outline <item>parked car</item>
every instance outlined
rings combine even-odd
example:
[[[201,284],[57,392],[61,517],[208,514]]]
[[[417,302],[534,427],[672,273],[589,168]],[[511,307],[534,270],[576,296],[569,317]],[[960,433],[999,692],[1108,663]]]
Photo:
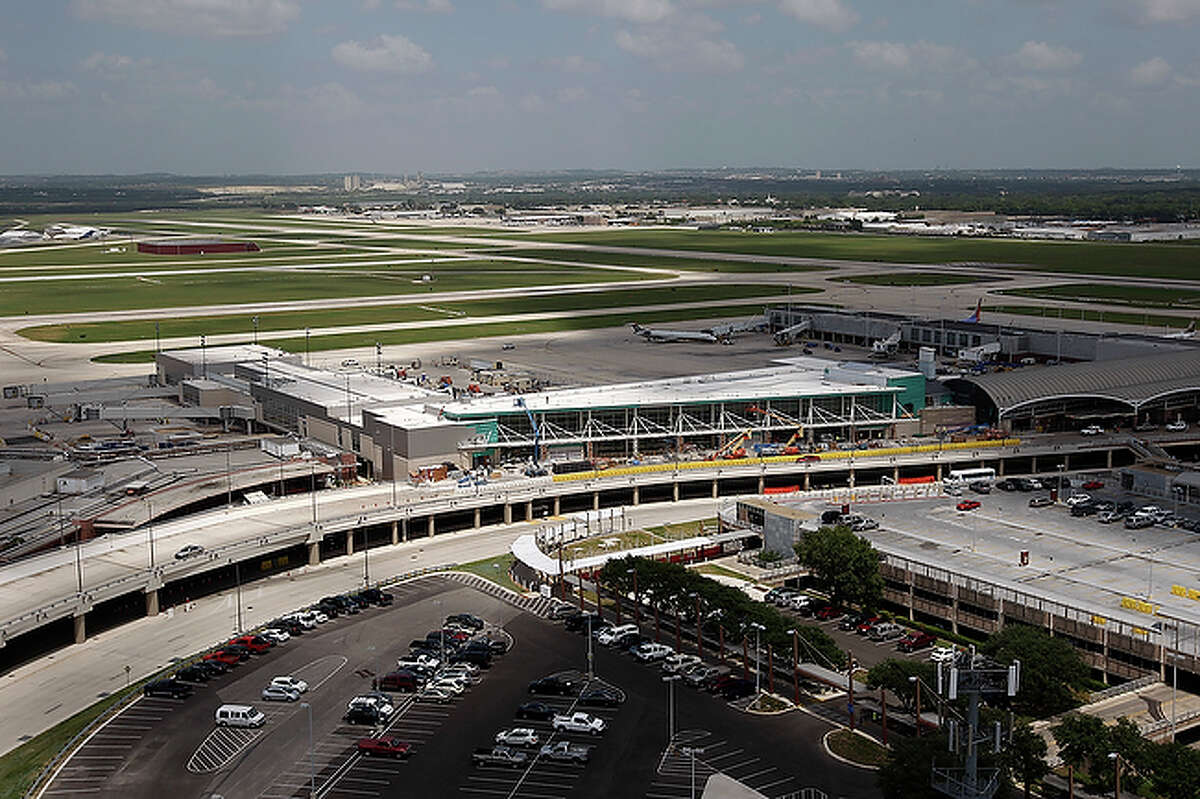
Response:
[[[244,659],[238,654],[233,652],[229,652],[223,649],[220,649],[203,655],[203,660],[219,662],[228,666],[236,666]]]
[[[1121,520],[1122,516],[1121,514],[1115,511],[1102,511],[1097,514],[1097,521],[1104,524],[1110,524]]]
[[[192,544],[184,546],[175,553],[174,558],[177,560],[183,560],[202,555],[205,551],[203,546]]]
[[[597,736],[605,730],[606,724],[604,720],[585,712],[577,711],[570,714],[555,715],[551,722],[555,732],[584,733]]]
[[[579,764],[589,763],[592,747],[584,744],[580,744],[567,741],[560,741],[555,743],[543,745],[539,751],[539,756],[547,760],[563,762],[573,762]]]
[[[1037,497],[1034,497],[1029,500],[1028,505],[1031,508],[1037,508],[1048,507],[1054,504],[1052,500],[1047,496],[1041,496]]]
[[[981,507],[981,502],[974,500],[964,500],[957,503],[956,508],[959,511],[971,511]]]
[[[871,615],[862,617],[858,625],[854,628],[856,633],[862,635],[867,635],[876,625],[880,624],[883,620],[879,615]]]
[[[532,701],[534,702],[527,702],[519,706],[515,714],[517,719],[523,719],[545,721],[549,721],[553,716],[557,714],[557,710],[544,702]]]
[[[949,663],[954,661],[956,656],[956,648],[947,646],[933,647],[930,656],[930,660],[935,663]]]
[[[701,659],[696,655],[684,653],[673,653],[662,660],[662,670],[666,673],[670,674],[681,673],[687,669],[701,662]]]
[[[241,704],[223,704],[216,711],[214,715],[215,724],[220,727],[256,728],[261,727],[266,723],[266,717],[262,712],[253,706]]]
[[[281,686],[269,684],[261,691],[260,698],[264,701],[268,701],[291,702],[298,701],[300,697],[300,693],[294,690]]]
[[[842,630],[849,631],[856,629],[861,622],[866,618],[865,614],[855,612],[851,612],[844,615],[838,622],[838,628]]]
[[[148,697],[166,697],[176,699],[183,699],[191,696],[194,690],[192,686],[185,683],[176,678],[168,678],[147,683],[143,688],[143,694]]]
[[[588,620],[590,619],[594,627],[599,625],[601,619],[598,613],[592,612],[583,612],[566,619],[565,626],[569,631],[578,632],[582,632],[588,630]]]
[[[391,605],[394,601],[394,595],[378,588],[366,588],[358,594],[370,603],[382,606],[386,606]]]
[[[1081,484],[1081,488],[1085,490],[1098,490],[1104,488],[1105,484],[1103,481],[1096,479],[1091,479]]]
[[[1069,496],[1065,501],[1065,502],[1068,507],[1072,507],[1078,504],[1083,503],[1091,502],[1091,498],[1090,495],[1083,493],[1076,493]]]
[[[548,612],[547,617],[552,620],[564,620],[572,616],[578,612],[573,606],[562,602],[558,602]]]
[[[494,739],[496,744],[517,747],[537,747],[540,743],[540,736],[533,728],[519,728],[503,729],[496,734]]]
[[[1166,430],[1173,432],[1182,432],[1187,430],[1188,426],[1187,422],[1178,419],[1177,421],[1171,422],[1166,425]]]
[[[570,695],[576,692],[579,686],[573,681],[567,678],[556,675],[550,675],[531,682],[528,686],[528,693],[534,694]]]
[[[394,737],[382,737],[378,738],[362,738],[357,741],[356,746],[358,753],[364,756],[381,756],[399,758],[404,758],[411,754],[411,744]]]
[[[898,645],[898,650],[905,652],[913,652],[933,645],[938,640],[935,635],[925,632],[913,631],[899,640]]]
[[[727,701],[731,701],[753,695],[757,689],[753,680],[736,677],[732,677],[724,682],[718,680],[714,687],[714,691]]]
[[[274,644],[279,644],[287,642],[291,638],[291,634],[287,630],[273,627],[260,630],[259,635]]]
[[[1153,526],[1155,523],[1154,518],[1148,514],[1143,514],[1139,512],[1128,516],[1124,520],[1124,527],[1127,529],[1141,529]]]
[[[685,674],[684,679],[689,685],[695,688],[700,688],[705,687],[726,671],[719,667],[707,665],[698,665],[690,670]]]
[[[1088,436],[1096,436],[1104,434],[1104,428],[1098,425],[1088,425],[1080,430],[1081,435]]]
[[[270,685],[281,687],[302,694],[308,692],[308,682],[289,675],[275,677],[271,680]]]
[[[673,647],[660,643],[648,642],[635,647],[631,652],[635,658],[644,663],[656,662],[662,660],[674,653]]]
[[[596,707],[617,707],[623,702],[623,697],[616,691],[606,688],[592,688],[582,692],[579,699],[579,705],[585,707],[591,706]]]
[[[447,704],[453,701],[454,695],[445,690],[437,688],[428,687],[423,689],[414,696],[417,701],[441,704]]]
[[[816,610],[815,617],[822,621],[826,621],[834,619],[842,615],[842,611],[834,605],[825,604]]]
[[[348,710],[357,707],[370,707],[376,710],[382,718],[390,717],[395,709],[390,696],[384,692],[374,691],[353,697],[347,704]]]
[[[597,643],[607,646],[613,646],[618,639],[631,633],[638,633],[638,628],[636,624],[624,624],[607,628],[601,631],[596,637]]]
[[[898,624],[886,622],[873,626],[867,636],[872,640],[877,641],[886,641],[901,637],[905,634],[904,628]]]
[[[230,640],[226,645],[227,648],[236,647],[243,647],[253,654],[262,654],[267,652],[276,645],[266,638],[260,635],[244,635]]]
[[[378,685],[381,690],[414,693],[419,690],[424,681],[424,679],[411,670],[397,670],[388,673],[379,678]]]
[[[985,495],[990,494],[991,486],[987,481],[976,481],[969,484],[969,488],[972,492]]]
[[[472,760],[475,765],[500,765],[515,768],[524,766],[528,760],[528,753],[503,746],[497,746],[489,748],[485,747],[476,749],[472,755]]]
[[[467,628],[478,631],[483,629],[485,625],[484,620],[469,613],[460,613],[451,615],[446,618],[446,626],[457,626]]]

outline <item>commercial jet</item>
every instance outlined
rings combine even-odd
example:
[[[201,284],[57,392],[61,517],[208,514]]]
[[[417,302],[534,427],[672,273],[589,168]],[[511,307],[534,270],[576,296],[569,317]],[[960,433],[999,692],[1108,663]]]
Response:
[[[650,342],[668,343],[687,342],[717,343],[721,340],[711,332],[703,331],[685,331],[664,329],[646,328],[634,322],[631,326],[634,333]]]
[[[978,323],[981,321],[982,299],[979,299],[973,313],[969,316],[961,320],[962,322],[973,323]]]
[[[1188,339],[1192,339],[1196,337],[1196,321],[1193,319],[1183,331],[1169,334],[1164,334],[1161,338],[1170,339],[1176,339],[1181,340]]]

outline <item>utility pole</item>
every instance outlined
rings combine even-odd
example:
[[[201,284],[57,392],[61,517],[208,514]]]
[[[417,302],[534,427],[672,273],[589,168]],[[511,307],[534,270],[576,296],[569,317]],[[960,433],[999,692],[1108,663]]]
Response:
[[[259,316],[257,315],[253,315],[251,320],[253,325],[253,342],[256,346],[258,344]]]

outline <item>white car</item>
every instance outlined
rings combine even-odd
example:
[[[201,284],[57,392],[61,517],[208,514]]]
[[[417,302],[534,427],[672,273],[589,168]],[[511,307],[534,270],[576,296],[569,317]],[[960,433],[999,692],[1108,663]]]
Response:
[[[584,712],[576,712],[569,715],[557,715],[553,717],[552,726],[556,732],[565,732],[584,733],[595,735],[602,733],[606,727],[605,720]]]
[[[318,609],[314,608],[305,612],[318,624],[323,624],[329,621],[329,615]]]
[[[1177,420],[1177,421],[1169,423],[1165,426],[1165,430],[1173,432],[1182,432],[1188,430],[1188,424],[1182,420]]]
[[[466,687],[464,683],[451,677],[444,676],[436,679],[430,683],[428,687],[446,691],[456,696],[465,693]]]
[[[597,643],[607,646],[612,646],[619,639],[625,635],[638,632],[638,628],[636,624],[625,624],[606,628],[599,633],[596,638]]]
[[[940,646],[942,647],[934,647],[931,651],[930,656],[930,660],[935,663],[949,663],[954,661],[956,655],[956,651],[954,647]]]
[[[1089,494],[1078,493],[1080,494],[1073,494],[1065,500],[1067,507],[1073,507],[1079,504],[1092,501]]]
[[[271,686],[279,687],[302,694],[308,691],[308,685],[306,681],[288,675],[286,676],[278,676],[273,678],[270,683]]]
[[[293,621],[299,624],[306,630],[314,629],[319,624],[314,613],[310,612],[300,612],[284,617],[284,621]]]
[[[480,683],[482,679],[477,672],[473,672],[464,670],[459,670],[455,668],[450,668],[439,673],[439,678],[451,679],[463,684],[465,686],[474,685]]]
[[[632,650],[632,654],[641,662],[648,663],[662,660],[674,653],[673,648],[664,644],[651,642],[647,642],[636,647]]]
[[[415,667],[425,669],[436,670],[441,663],[439,659],[431,655],[425,654],[418,654],[398,659],[397,663],[397,667],[401,669],[411,668]]]
[[[198,556],[204,553],[204,547],[198,545],[190,544],[183,547],[175,553],[175,559],[182,560]]]
[[[1036,478],[1028,478],[1027,482],[1031,490],[1041,490],[1049,488],[1044,482]]]
[[[262,637],[276,644],[284,643],[290,639],[290,634],[285,630],[274,628],[268,628],[258,632]]]
[[[540,741],[540,737],[535,730],[528,728],[515,728],[513,729],[506,729],[497,733],[494,740],[496,744],[503,745],[525,747],[535,747],[539,745]]]
[[[299,693],[281,686],[269,685],[261,691],[261,699],[264,701],[276,701],[289,702],[298,701],[300,697]]]
[[[783,606],[794,611],[800,611],[809,606],[812,601],[811,597],[804,595],[797,595],[791,597],[785,602]]]
[[[669,655],[662,661],[662,667],[663,671],[669,674],[677,673],[682,674],[688,669],[695,665],[700,663],[701,659],[696,655],[681,653]]]
[[[1105,434],[1104,428],[1098,425],[1089,425],[1080,430],[1081,435],[1088,436],[1096,436]]]
[[[446,704],[453,700],[453,695],[447,691],[437,688],[427,687],[416,694],[414,698],[418,701]]]
[[[371,695],[362,695],[354,698],[348,703],[347,708],[352,709],[356,707],[365,706],[374,708],[384,717],[388,717],[394,712],[394,706],[386,699],[379,696]]]

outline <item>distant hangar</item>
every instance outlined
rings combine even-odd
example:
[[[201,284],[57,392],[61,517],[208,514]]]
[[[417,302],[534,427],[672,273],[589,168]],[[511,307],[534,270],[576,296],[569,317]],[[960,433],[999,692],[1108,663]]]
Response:
[[[219,239],[173,239],[167,240],[138,242],[136,250],[140,253],[170,255],[201,255],[213,253],[256,252],[261,251],[257,243],[246,241],[227,241]]]

